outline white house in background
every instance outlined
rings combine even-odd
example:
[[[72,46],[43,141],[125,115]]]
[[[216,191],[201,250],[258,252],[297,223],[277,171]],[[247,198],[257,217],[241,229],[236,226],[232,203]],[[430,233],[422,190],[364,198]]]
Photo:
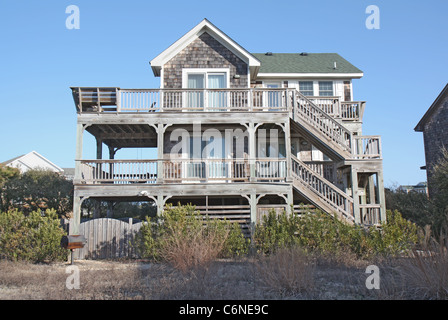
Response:
[[[19,169],[21,173],[23,173],[31,169],[37,169],[50,170],[56,172],[60,174],[64,174],[64,170],[41,155],[35,151],[32,151],[28,153],[14,158],[6,161],[1,164]]]

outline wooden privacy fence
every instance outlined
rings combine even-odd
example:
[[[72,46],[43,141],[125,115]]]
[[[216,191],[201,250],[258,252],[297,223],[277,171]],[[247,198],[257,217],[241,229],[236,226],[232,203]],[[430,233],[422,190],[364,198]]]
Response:
[[[81,223],[79,228],[80,234],[86,236],[87,242],[84,248],[74,250],[74,259],[106,259],[138,257],[137,251],[134,245],[135,236],[142,226],[142,222],[134,223],[131,217],[127,222],[115,219],[107,218],[100,218],[85,221]]]

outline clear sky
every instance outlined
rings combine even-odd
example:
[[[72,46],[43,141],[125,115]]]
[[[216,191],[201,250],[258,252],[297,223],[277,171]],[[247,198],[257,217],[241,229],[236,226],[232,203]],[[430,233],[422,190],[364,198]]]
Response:
[[[448,31],[447,24],[448,0],[407,1],[393,0],[321,0],[315,1],[287,0],[234,0],[218,1],[210,0],[154,1],[14,0],[0,0],[0,36],[1,41],[0,82],[0,162],[34,150],[61,167],[74,167],[75,149],[76,113],[69,86],[115,86],[125,88],[158,88],[160,79],[153,76],[149,62],[203,19],[206,18],[250,52],[337,52],[364,72],[364,78],[354,81],[354,99],[367,101],[364,120],[363,135],[382,135],[385,185],[414,184],[426,180],[425,172],[419,169],[425,163],[422,133],[417,133],[413,129],[448,81]],[[74,4],[80,9],[80,29],[66,29],[66,7]],[[367,29],[366,24],[368,5],[376,5],[380,11],[380,29]],[[95,158],[95,152],[87,133],[84,158]],[[136,156],[142,157],[142,150],[132,150]]]

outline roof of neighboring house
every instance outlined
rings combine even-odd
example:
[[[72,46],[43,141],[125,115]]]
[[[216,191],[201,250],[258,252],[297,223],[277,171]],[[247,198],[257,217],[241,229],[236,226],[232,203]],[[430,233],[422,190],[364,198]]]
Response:
[[[35,151],[32,151],[28,153],[11,159],[6,161],[2,162],[3,165],[16,167],[22,170],[21,168],[30,169],[42,168],[45,169],[50,169],[56,172],[61,172],[64,170],[58,166]]]
[[[447,84],[432,104],[427,111],[423,116],[417,125],[414,129],[415,131],[419,132],[423,132],[424,130],[425,125],[427,122],[438,109],[442,104],[440,102],[447,96],[448,92],[448,84]]]
[[[75,168],[62,168],[64,172],[63,171],[64,175],[74,175],[75,173]]]
[[[5,165],[7,165],[16,160],[26,155],[24,154],[19,156],[18,156],[11,159],[5,161],[0,164],[7,166]]]
[[[261,61],[261,66],[258,74],[269,73],[309,73],[348,74],[359,74],[361,77],[363,72],[336,53],[252,53],[256,58]]]

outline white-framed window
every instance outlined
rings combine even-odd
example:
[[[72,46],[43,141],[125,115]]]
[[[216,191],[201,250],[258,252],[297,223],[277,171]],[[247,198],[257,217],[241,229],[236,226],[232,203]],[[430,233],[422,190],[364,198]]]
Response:
[[[313,85],[313,81],[299,81],[299,90],[303,95],[308,96],[313,96],[314,94]]]
[[[319,90],[319,96],[334,96],[333,89],[333,82],[331,81],[320,81],[318,82]]]
[[[205,89],[224,89],[228,88],[230,80],[229,78],[230,70],[218,68],[214,69],[200,68],[191,69],[187,68],[182,70],[183,83],[183,87],[189,89],[198,89],[196,90],[189,90],[186,95],[185,102],[186,107],[193,110],[197,109],[202,110],[205,108],[209,111],[219,111],[226,108],[228,104],[228,92],[224,90],[208,91],[205,95]]]

